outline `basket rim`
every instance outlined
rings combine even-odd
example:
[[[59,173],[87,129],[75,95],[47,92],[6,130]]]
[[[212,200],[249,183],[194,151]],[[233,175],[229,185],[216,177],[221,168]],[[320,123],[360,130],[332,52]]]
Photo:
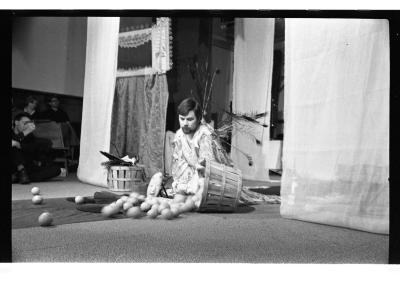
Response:
[[[135,168],[133,169],[137,168],[136,169],[144,170],[144,167],[140,165],[127,166],[123,166],[115,165],[114,166],[110,166],[109,170],[114,169],[130,169]]]

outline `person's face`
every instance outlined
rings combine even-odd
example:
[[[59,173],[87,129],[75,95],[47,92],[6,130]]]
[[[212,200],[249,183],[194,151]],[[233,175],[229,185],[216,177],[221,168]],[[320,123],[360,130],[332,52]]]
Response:
[[[180,126],[184,134],[190,134],[194,133],[197,129],[198,125],[198,121],[196,118],[194,111],[190,111],[186,116],[180,115],[179,116],[179,120]]]
[[[34,100],[30,102],[28,103],[30,104],[28,104],[31,109],[36,109],[38,102]]]
[[[31,121],[28,117],[23,117],[18,121],[17,119],[15,122],[15,126],[18,132],[22,132],[27,129],[28,125],[35,122]]]
[[[51,107],[58,108],[59,104],[59,100],[56,98],[52,98],[49,103]]]

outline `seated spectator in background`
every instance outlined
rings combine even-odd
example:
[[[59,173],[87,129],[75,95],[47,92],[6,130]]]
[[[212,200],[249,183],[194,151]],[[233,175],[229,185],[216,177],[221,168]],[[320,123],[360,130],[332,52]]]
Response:
[[[41,118],[48,119],[57,122],[57,123],[68,122],[70,121],[68,116],[66,112],[59,108],[60,102],[58,97],[54,95],[50,97],[48,110],[44,111],[41,116]]]
[[[31,181],[42,181],[59,176],[65,177],[66,173],[65,169],[61,168],[54,163],[52,159],[52,147],[51,140],[35,137],[33,133],[35,129],[35,125],[28,113],[18,113],[14,119],[14,126],[12,130],[12,174],[13,172],[12,181],[13,183],[18,182],[22,184],[27,184]]]
[[[37,111],[38,101],[36,97],[32,96],[28,96],[25,101],[25,106],[24,104],[23,112],[28,113],[32,119],[36,119],[40,118],[40,114]]]
[[[75,131],[70,123],[70,120],[66,112],[59,108],[60,103],[59,99],[56,95],[50,96],[49,105],[49,109],[41,114],[41,118],[51,120],[61,124],[61,128],[62,132],[64,145],[67,147],[79,145],[79,139],[77,136]]]

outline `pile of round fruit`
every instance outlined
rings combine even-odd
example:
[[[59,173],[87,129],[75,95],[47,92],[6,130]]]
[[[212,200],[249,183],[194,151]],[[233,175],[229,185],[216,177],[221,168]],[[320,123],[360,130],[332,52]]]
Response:
[[[173,199],[169,199],[167,198],[150,196],[146,197],[135,192],[134,192],[127,196],[122,196],[114,202],[103,207],[101,212],[104,217],[111,217],[122,211],[127,217],[134,218],[140,218],[147,215],[149,218],[153,219],[158,217],[169,220],[177,217],[183,213],[192,211],[196,209],[196,204],[198,200],[196,196],[189,195],[189,196],[179,194],[175,195]]]

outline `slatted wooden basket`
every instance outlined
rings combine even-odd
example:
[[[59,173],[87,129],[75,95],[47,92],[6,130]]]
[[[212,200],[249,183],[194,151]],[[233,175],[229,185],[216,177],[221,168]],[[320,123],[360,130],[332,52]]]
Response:
[[[240,170],[212,161],[206,163],[204,188],[200,205],[198,211],[201,212],[232,212],[236,210],[242,187],[242,175]]]
[[[108,172],[107,181],[109,190],[115,193],[123,194],[124,193],[136,192],[140,194],[146,194],[147,187],[146,178],[144,167],[135,165],[136,166],[111,166]]]

